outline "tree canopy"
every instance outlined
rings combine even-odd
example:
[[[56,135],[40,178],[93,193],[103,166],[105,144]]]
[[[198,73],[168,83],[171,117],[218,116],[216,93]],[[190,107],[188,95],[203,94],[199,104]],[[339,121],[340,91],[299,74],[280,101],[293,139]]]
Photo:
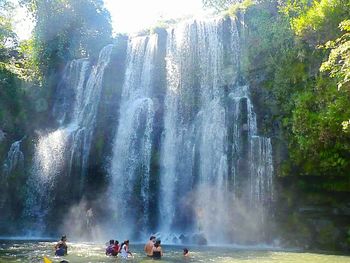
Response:
[[[35,21],[34,36],[34,42],[35,52],[43,74],[47,74],[69,60],[81,57],[96,57],[101,48],[111,41],[111,37],[112,31],[110,15],[104,6],[102,0],[55,0],[51,1],[45,0],[21,0],[21,3],[29,9],[33,15]]]

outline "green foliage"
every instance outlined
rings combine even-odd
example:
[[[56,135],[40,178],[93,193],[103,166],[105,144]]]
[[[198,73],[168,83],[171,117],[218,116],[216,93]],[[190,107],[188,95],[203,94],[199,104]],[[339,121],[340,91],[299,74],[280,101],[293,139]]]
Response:
[[[268,74],[272,74],[276,66],[278,66],[281,55],[280,53],[291,50],[294,44],[294,40],[292,32],[289,27],[288,21],[276,15],[276,8],[275,4],[265,3],[264,4],[252,6],[246,10],[246,17],[248,18],[246,21],[245,43],[244,47],[246,52],[243,56],[243,67],[244,71],[250,72],[265,67]]]
[[[341,0],[317,0],[313,1],[302,1],[298,4],[295,3],[299,1],[288,1],[284,9],[284,13],[289,13],[292,27],[296,34],[312,45],[316,45],[334,37],[340,32],[336,29],[340,22],[350,16],[350,2]],[[296,16],[292,16],[293,11]]]
[[[21,83],[17,70],[21,67],[20,62],[20,55],[18,51],[18,44],[17,37],[12,28],[12,19],[11,15],[14,10],[14,8],[10,1],[0,0],[0,129],[2,129],[6,132],[13,132],[15,133],[20,130],[19,127],[22,127],[21,123],[23,122],[26,116],[24,108],[24,100],[23,91],[21,88]]]
[[[248,7],[245,11],[245,24],[242,63],[242,69],[245,77],[255,85],[253,77],[258,74],[260,81],[259,85],[269,91],[273,100],[263,105],[271,110],[270,117],[279,121],[282,125],[282,135],[288,143],[289,153],[289,160],[281,164],[280,174],[316,175],[331,179],[336,175],[345,177],[349,175],[350,167],[350,123],[348,122],[350,115],[349,73],[349,32],[345,31],[350,27],[347,20],[342,23],[340,28],[346,32],[340,37],[341,31],[337,30],[338,24],[348,13],[348,1],[297,1],[289,0],[280,5],[276,2],[262,1]],[[348,186],[343,179],[336,184],[330,180],[327,184],[319,182],[319,188],[334,191],[347,191]],[[333,38],[338,38],[325,44],[326,49],[320,49],[315,45],[325,43]],[[319,67],[328,56],[328,61],[323,63],[320,74]],[[323,74],[327,70],[331,77]],[[338,90],[337,85],[344,88]],[[329,48],[330,54],[325,52]]]
[[[293,114],[293,134],[297,147],[290,149],[295,162],[303,168],[305,174],[322,175],[337,173],[338,175],[347,174],[350,168],[350,164],[349,160],[350,154],[350,136],[342,132],[342,122],[346,117],[350,116],[350,97],[348,92],[341,92],[337,90],[335,83],[329,80],[319,80],[314,91],[310,90],[299,93],[296,99],[296,105]]]
[[[290,19],[292,19],[299,16],[305,12],[311,5],[313,1],[311,0],[284,0],[286,1],[282,1],[281,0],[282,4],[280,7],[281,13],[283,13],[284,16]]]
[[[26,81],[39,85],[42,83],[43,77],[41,71],[40,73],[39,65],[39,61],[38,61],[36,56],[35,55],[35,43],[33,39],[28,39],[30,40],[25,40],[20,43],[18,53],[20,58],[18,62],[16,63],[21,67],[17,67],[17,73],[20,78]]]
[[[9,61],[11,58],[12,54],[11,54],[17,42],[16,34],[14,32],[12,27],[11,12],[13,12],[13,7],[10,2],[4,0],[0,0],[0,63],[4,63]]]
[[[349,133],[350,131],[350,119],[346,121],[344,121],[342,122],[343,130],[344,132]]]
[[[232,17],[236,17],[238,13],[245,13],[248,8],[254,4],[253,0],[245,0],[242,2],[235,3],[230,6],[226,12],[228,16]]]
[[[204,7],[214,8],[215,10],[220,11],[226,10],[233,4],[238,3],[241,1],[239,0],[202,0]]]
[[[62,67],[69,60],[80,57],[88,56],[96,58],[101,48],[111,41],[111,31],[110,16],[107,10],[104,8],[102,0],[56,0],[52,1],[40,0],[22,0],[22,3],[33,13],[36,24],[34,31],[34,44],[33,42],[35,60],[39,65],[40,70],[44,76],[48,76]]]
[[[326,43],[325,47],[331,50],[327,61],[323,63],[320,69],[322,71],[328,71],[331,77],[336,79],[338,82],[338,89],[345,88],[350,90],[350,20],[344,20],[339,26],[341,30],[346,32],[342,36],[338,38],[334,41],[330,41]]]
[[[20,85],[20,81],[15,74],[11,72],[4,67],[0,65],[0,125],[0,129],[3,129],[7,133],[12,134],[19,134],[23,130],[19,127],[23,127],[25,122],[26,117],[26,113],[24,95]]]
[[[156,33],[164,29],[166,29],[175,25],[183,21],[192,17],[193,16],[185,16],[180,18],[174,19],[161,19],[156,22],[155,26],[153,26],[150,30],[146,30],[146,34],[152,33]]]
[[[289,115],[294,104],[293,99],[293,94],[305,86],[308,76],[306,60],[306,52],[300,44],[296,41],[288,20],[279,14],[276,4],[267,2],[247,8],[245,16],[246,30],[244,34],[245,40],[242,61],[242,68],[243,72],[248,80],[254,72],[258,72],[264,76],[264,87],[270,91],[278,106],[280,118],[284,119],[285,127],[290,127]]]

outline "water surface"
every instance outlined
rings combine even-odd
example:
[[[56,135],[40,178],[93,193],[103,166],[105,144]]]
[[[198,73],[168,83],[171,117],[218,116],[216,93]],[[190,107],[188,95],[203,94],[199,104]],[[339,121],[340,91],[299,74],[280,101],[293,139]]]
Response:
[[[171,262],[212,262],[229,263],[242,262],[246,263],[255,262],[263,263],[268,262],[291,263],[311,262],[324,263],[341,263],[350,262],[350,256],[329,255],[313,253],[294,252],[259,249],[226,248],[214,247],[188,247],[190,251],[190,257],[186,258],[182,257],[182,246],[177,246],[163,245],[164,255],[161,261],[162,263]],[[12,241],[0,241],[0,263],[15,262],[29,262],[27,263],[43,262],[43,257],[46,256],[54,262],[60,262],[62,258],[54,257],[54,248],[55,242],[47,241]],[[105,244],[79,243],[69,243],[69,255],[63,258],[71,263],[101,263],[124,262],[154,262],[154,260],[146,258],[143,252],[143,245],[135,245],[131,244],[130,249],[133,253],[134,258],[126,260],[105,256]]]

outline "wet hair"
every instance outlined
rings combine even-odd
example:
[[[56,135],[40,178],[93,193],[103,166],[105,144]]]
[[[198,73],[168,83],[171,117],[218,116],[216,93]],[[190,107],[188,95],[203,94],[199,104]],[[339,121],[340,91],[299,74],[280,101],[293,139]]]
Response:
[[[150,240],[152,240],[156,238],[155,236],[150,236]]]
[[[118,245],[119,243],[119,241],[117,240],[115,240],[114,244]]]
[[[186,254],[190,251],[186,248],[183,249],[184,254]]]
[[[109,243],[111,245],[115,244],[114,243],[114,240],[110,240]]]
[[[158,239],[158,241],[157,239],[154,245],[156,247],[157,247],[161,244],[161,240]]]

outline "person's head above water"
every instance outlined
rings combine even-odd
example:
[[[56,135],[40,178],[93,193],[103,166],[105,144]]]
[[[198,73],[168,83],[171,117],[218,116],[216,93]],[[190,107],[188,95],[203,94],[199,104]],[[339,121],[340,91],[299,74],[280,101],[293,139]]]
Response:
[[[67,240],[66,235],[62,235],[61,240],[62,241],[66,241]]]
[[[114,243],[114,240],[110,240],[109,243],[111,245],[115,244]]]
[[[183,254],[186,255],[189,253],[189,250],[186,248],[183,249]]]
[[[129,244],[129,240],[125,240],[124,243],[125,244],[129,245],[127,244]]]
[[[157,247],[161,244],[161,240],[157,239],[159,240],[156,240],[154,246]]]
[[[119,244],[119,241],[117,240],[116,239],[114,244],[117,245]]]
[[[150,241],[155,241],[156,237],[154,236],[150,236]]]

